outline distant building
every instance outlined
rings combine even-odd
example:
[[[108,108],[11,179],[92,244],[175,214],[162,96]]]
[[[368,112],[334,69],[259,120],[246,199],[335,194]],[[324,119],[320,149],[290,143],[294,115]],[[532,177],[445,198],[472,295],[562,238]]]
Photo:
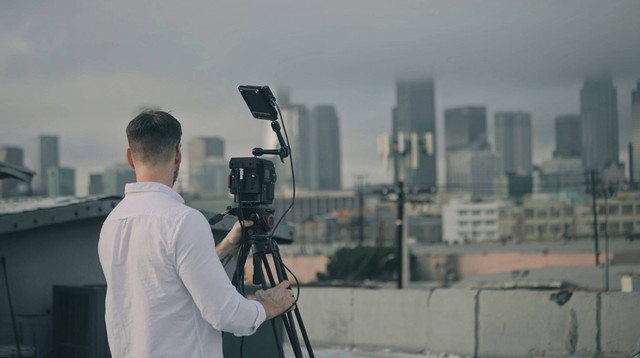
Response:
[[[75,196],[75,169],[71,168],[49,167],[47,171],[48,185],[48,194],[50,197],[69,196]]]
[[[496,152],[501,155],[502,164],[501,167],[502,173],[530,173],[532,170],[532,144],[531,115],[526,112],[497,112],[495,115],[495,134]]]
[[[531,174],[506,173],[499,176],[494,179],[494,196],[505,199],[507,198],[520,199],[524,196],[533,192],[533,178]]]
[[[91,195],[100,195],[105,193],[104,176],[104,174],[100,173],[96,174],[95,172],[94,174],[90,174],[88,194]]]
[[[344,190],[340,191],[308,192],[297,192],[294,205],[287,215],[286,220],[289,222],[300,222],[310,220],[314,220],[319,217],[337,211],[351,211],[358,208],[358,200],[355,192],[350,190]],[[276,197],[274,201],[275,213],[276,218],[279,219],[287,208],[291,203],[291,195],[281,195]]]
[[[632,116],[632,156],[633,160],[632,164],[633,182],[640,182],[640,81],[638,81],[636,89],[633,90],[631,95],[632,103],[631,118]]]
[[[581,157],[582,147],[581,120],[579,115],[564,115],[555,117],[555,142],[556,146],[553,155],[555,157]]]
[[[285,159],[285,164],[281,163],[279,158],[273,157],[264,158],[274,162],[278,178],[276,184],[277,190],[289,190],[292,186],[292,179],[289,161],[293,157],[293,164],[297,189],[312,189],[311,166],[311,160],[313,151],[310,145],[311,141],[311,125],[309,112],[305,106],[301,105],[292,105],[285,107],[281,107],[281,111],[292,150],[292,157]],[[269,131],[265,133],[265,149],[275,149],[280,147],[275,133]]]
[[[469,172],[471,168],[466,168],[471,161],[463,159],[470,156],[463,151],[472,150],[484,150],[489,148],[487,141],[486,122],[486,107],[480,106],[468,106],[464,107],[453,108],[445,110],[445,147],[446,175],[447,189],[451,191],[469,191],[468,180],[461,177],[461,173]]]
[[[188,143],[188,162],[189,184],[190,190],[196,192],[199,190],[197,183],[194,179],[194,171],[195,163],[203,160],[207,158],[216,158],[224,160],[224,140],[217,137],[198,137],[190,140]]]
[[[110,167],[105,170],[103,179],[104,181],[104,193],[114,195],[124,195],[125,185],[128,183],[132,183],[136,182],[135,171],[126,163],[119,163]]]
[[[450,244],[459,244],[467,242],[475,242],[495,240],[499,240],[498,225],[498,211],[504,204],[500,201],[475,202],[460,198],[455,198],[442,207],[442,219],[443,241]]]
[[[475,196],[481,195],[484,196],[490,196],[494,194],[493,192],[494,184],[493,186],[494,179],[500,175],[500,156],[490,151],[483,151],[481,152],[474,152],[470,159],[471,177],[471,194]]]
[[[606,75],[595,77],[587,77],[581,90],[580,97],[582,128],[582,161],[584,170],[600,170],[611,164],[618,163],[619,159],[617,92],[612,80],[611,76]]]
[[[14,165],[24,167],[24,153],[22,149],[18,147],[2,146],[4,147],[0,147],[0,162],[3,162]],[[0,198],[6,198],[18,196],[20,195],[19,190],[19,180],[10,178],[6,178],[0,181]]]
[[[543,162],[540,167],[539,178],[539,192],[546,193],[559,193],[565,191],[569,191],[584,192],[585,188],[585,177],[583,168],[581,158],[577,157],[572,158],[562,157],[557,157]]]
[[[230,172],[228,162],[222,158],[212,157],[203,159],[192,162],[191,176],[192,187],[196,189],[196,192],[203,194],[212,194],[221,197],[225,197],[229,195],[228,180],[228,176]]]
[[[417,169],[409,168],[405,171],[405,185],[408,187],[430,188],[436,185],[437,178],[436,153],[436,138],[435,94],[434,81],[431,79],[402,79],[397,81],[396,86],[396,95],[395,122],[398,134],[403,134],[406,138],[412,133],[416,133],[419,138],[424,138],[426,133],[433,133],[433,139],[434,155],[429,156],[423,155],[419,156]]]
[[[339,120],[334,106],[329,105],[315,106],[311,112],[311,131],[310,135],[312,156],[310,165],[311,189],[318,190],[341,190],[341,141],[339,125]]]
[[[452,150],[463,148],[468,148],[469,146],[487,141],[486,120],[486,107],[482,106],[464,106],[445,110],[445,149]]]
[[[53,167],[60,167],[59,154],[59,140],[57,135],[40,135],[35,145],[33,167],[37,173],[34,179],[34,186],[37,192],[46,196],[49,184],[47,173],[48,168]]]

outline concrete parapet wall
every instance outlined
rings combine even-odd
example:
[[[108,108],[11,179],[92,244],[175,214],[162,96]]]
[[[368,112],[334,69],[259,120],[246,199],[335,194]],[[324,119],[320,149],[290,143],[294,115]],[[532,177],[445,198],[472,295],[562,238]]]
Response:
[[[640,293],[594,293],[586,292],[564,293],[560,298],[555,291],[536,291],[518,290],[504,291],[448,289],[429,290],[389,290],[302,288],[299,306],[312,344],[358,347],[375,347],[410,352],[440,352],[472,357],[594,356],[613,357],[629,357],[640,339]]]

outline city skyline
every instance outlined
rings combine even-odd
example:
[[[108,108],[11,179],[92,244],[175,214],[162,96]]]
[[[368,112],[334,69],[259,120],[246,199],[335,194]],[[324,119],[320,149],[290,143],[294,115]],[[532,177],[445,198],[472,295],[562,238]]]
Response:
[[[517,110],[533,113],[534,164],[550,157],[553,150],[553,119],[559,114],[580,112],[579,91],[585,75],[607,71],[612,74],[618,93],[620,152],[626,153],[626,144],[631,140],[630,93],[640,75],[640,48],[633,45],[640,30],[637,18],[640,6],[636,1],[601,2],[595,1],[508,2],[488,1],[482,3],[433,1],[390,4],[384,1],[342,3],[334,1],[306,5],[277,1],[249,6],[259,11],[246,12],[247,4],[242,1],[225,5],[205,3],[183,7],[168,3],[127,5],[109,3],[80,7],[64,2],[35,6],[19,3],[7,4],[0,15],[0,96],[4,111],[0,144],[29,149],[30,140],[42,132],[60,134],[62,166],[78,168],[79,180],[114,162],[123,161],[126,142],[123,129],[142,103],[170,110],[184,125],[184,141],[198,135],[217,136],[226,139],[228,156],[247,156],[269,130],[268,123],[252,120],[236,88],[242,84],[287,84],[293,88],[292,101],[312,106],[331,102],[340,114],[343,143],[343,185],[353,187],[353,175],[368,173],[370,182],[388,182],[393,174],[382,169],[374,148],[376,135],[390,131],[390,112],[395,103],[394,79],[405,72],[435,78],[436,140],[443,137],[443,108],[478,104],[486,106],[489,119],[496,111]],[[443,140],[437,140],[438,163],[443,163]],[[439,182],[444,183],[444,165],[438,168]],[[273,39],[274,46],[265,46],[264,38]],[[491,120],[486,131],[493,136]]]

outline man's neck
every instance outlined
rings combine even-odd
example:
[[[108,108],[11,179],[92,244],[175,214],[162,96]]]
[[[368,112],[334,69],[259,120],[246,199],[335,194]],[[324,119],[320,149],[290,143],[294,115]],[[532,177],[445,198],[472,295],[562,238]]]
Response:
[[[164,184],[171,188],[173,187],[173,172],[171,168],[161,167],[154,167],[136,166],[136,182],[155,182]]]

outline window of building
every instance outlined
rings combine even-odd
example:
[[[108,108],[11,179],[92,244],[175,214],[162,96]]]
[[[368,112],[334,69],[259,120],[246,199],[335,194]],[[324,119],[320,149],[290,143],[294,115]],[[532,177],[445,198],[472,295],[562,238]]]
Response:
[[[458,215],[462,216],[467,215],[468,211],[466,210],[459,210],[458,213]]]
[[[633,231],[633,222],[623,222],[622,225],[622,232],[625,233],[632,233]]]
[[[561,225],[557,224],[552,224],[554,225],[550,225],[550,231],[554,234],[559,234],[561,231]]]
[[[563,211],[563,215],[566,217],[570,217],[573,216],[574,211],[573,207],[564,207]]]
[[[495,212],[497,212],[493,209],[489,209],[485,211],[485,214],[488,215],[495,215]]]
[[[508,213],[507,209],[503,209],[505,208],[499,210],[499,217],[500,219],[504,219],[508,218]]]
[[[635,212],[639,214],[640,214],[640,204],[636,204],[635,208]]]
[[[545,225],[538,225],[537,229],[538,231],[538,235],[541,236],[546,235],[547,231],[547,226]]]
[[[474,226],[478,226],[482,224],[482,221],[473,221],[472,225]]]
[[[560,216],[561,212],[560,209],[561,208],[551,208],[550,211],[550,217],[555,218],[561,217]]]
[[[479,210],[473,210],[472,213],[472,215],[476,215],[476,216],[481,214],[481,211]]]
[[[532,209],[526,209],[525,208],[524,213],[525,218],[533,218],[534,216],[534,210]]]
[[[617,205],[609,205],[609,215],[617,215],[619,211],[619,206]]]
[[[495,223],[495,220],[486,220],[485,223],[487,225],[495,225],[496,221]]]
[[[600,214],[604,215],[605,213],[605,209],[606,209],[604,205],[600,205],[598,209],[598,214]]]
[[[460,226],[467,226],[468,224],[468,222],[466,221],[459,221],[458,224]]]
[[[530,235],[534,233],[534,226],[532,225],[525,225],[524,227],[524,231],[525,235]]]
[[[604,233],[606,228],[605,224],[604,223],[600,223],[599,226],[599,231],[600,233]]]
[[[539,209],[537,212],[537,217],[540,218],[547,218],[547,210],[543,209]]]
[[[633,206],[631,205],[623,205],[622,208],[622,214],[625,215],[632,215],[633,213]]]
[[[611,234],[616,234],[620,232],[620,226],[618,222],[608,223],[608,233]]]

